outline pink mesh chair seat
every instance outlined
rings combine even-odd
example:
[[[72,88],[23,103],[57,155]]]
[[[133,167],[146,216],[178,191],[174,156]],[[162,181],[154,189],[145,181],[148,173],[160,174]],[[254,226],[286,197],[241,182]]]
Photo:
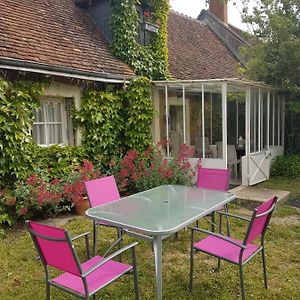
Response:
[[[115,201],[120,200],[120,196],[114,176],[107,176],[104,177],[87,181],[84,182],[90,205],[90,207],[94,207],[98,206]],[[117,229],[117,235],[119,240],[121,237],[121,229],[110,225],[105,222],[101,221],[93,221],[93,253],[95,256],[97,245],[97,227],[101,226],[105,226],[112,227]],[[119,248],[122,246],[119,242]]]
[[[208,237],[198,242],[194,243],[194,249],[201,251],[206,253],[223,259],[232,263],[239,264],[239,258],[241,247],[240,247],[227,241],[214,236],[208,236]],[[242,258],[242,262],[246,261],[249,257],[259,249],[259,246],[249,243],[244,250]],[[243,241],[241,240],[230,238],[230,240],[234,241],[242,246]]]
[[[200,229],[196,227],[190,228],[192,229],[191,240],[190,265],[190,291],[192,291],[194,258],[194,252],[198,252],[200,251],[218,258],[218,263],[221,259],[228,262],[233,263],[239,266],[240,276],[240,283],[242,294],[242,299],[244,300],[246,296],[244,284],[244,275],[243,266],[258,253],[262,252],[262,259],[265,289],[267,286],[267,278],[265,258],[264,237],[273,212],[277,202],[277,197],[273,197],[259,206],[254,210],[251,218],[249,219],[227,213],[220,213],[230,217],[234,217],[239,219],[248,221],[249,223],[245,236],[243,240],[236,239],[209,231]],[[202,232],[209,236],[195,243],[194,242],[194,234],[197,232]],[[260,239],[260,244],[259,246],[253,243],[253,241],[257,240]]]
[[[68,232],[63,229],[30,221],[27,221],[27,226],[45,269],[46,281],[46,299],[50,300],[50,286],[57,287],[80,298],[88,299],[101,289],[111,283],[124,274],[129,272],[133,274],[134,278],[135,294],[135,298],[139,300],[139,290],[137,278],[135,251],[135,247],[138,243],[133,243],[120,249],[106,257],[96,256],[92,258],[88,257],[87,261],[83,263],[80,262],[72,242]],[[125,251],[131,249],[132,265],[116,262],[113,259]],[[64,272],[57,277],[51,279],[49,266]],[[77,236],[79,237],[84,236],[86,239],[86,250],[89,255],[88,233]]]
[[[131,270],[133,267],[130,265],[114,261],[110,261],[105,264],[97,269],[92,273],[86,277],[87,284],[89,288],[89,292],[92,293],[104,287],[111,282],[117,278]],[[78,294],[85,295],[85,288],[81,277],[66,272],[51,281],[55,283],[65,287],[78,293]],[[83,272],[86,272],[98,263],[103,260],[104,257],[96,256],[83,263],[81,266]]]

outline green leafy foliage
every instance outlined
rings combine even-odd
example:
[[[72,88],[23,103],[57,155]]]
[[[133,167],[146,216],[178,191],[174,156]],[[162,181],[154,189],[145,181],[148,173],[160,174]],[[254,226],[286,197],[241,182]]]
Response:
[[[249,0],[244,0],[245,7],[244,12],[244,21],[251,24],[255,35],[257,39],[253,49],[250,49],[248,53],[249,57],[249,61],[246,70],[249,76],[257,80],[262,80],[270,84],[286,88],[298,95],[300,91],[300,55],[299,51],[300,45],[300,5],[298,0],[277,0],[273,1],[267,0],[257,0],[257,6],[254,7],[253,14],[249,14],[247,9]]]
[[[134,149],[140,152],[145,150],[149,146],[152,141],[151,132],[151,127],[152,121],[154,117],[154,112],[153,105],[151,97],[151,84],[149,79],[145,78],[140,78],[133,81],[126,87],[124,94],[125,102],[125,120],[126,118],[124,134],[127,148]]]
[[[299,178],[300,180],[300,155],[287,155],[283,156],[279,156],[274,159],[272,163],[271,172],[271,176],[274,177],[284,177],[294,179]]]
[[[17,179],[26,178],[28,175],[28,167],[31,163],[33,159],[30,150],[30,145],[32,141],[31,130],[33,119],[33,111],[39,107],[39,98],[42,94],[46,85],[42,83],[22,82],[9,82],[0,78],[0,100],[1,104],[0,109],[0,185],[12,185]]]
[[[99,163],[101,165],[107,163],[112,156],[118,155],[122,144],[123,139],[120,137],[124,128],[122,113],[123,106],[121,97],[116,93],[112,93],[103,91],[99,91],[91,89],[87,89],[84,93],[82,99],[81,107],[79,111],[75,111],[74,115],[75,125],[81,127],[83,136],[82,141],[82,146],[85,150],[87,156],[92,160]]]
[[[31,172],[37,174],[41,176],[46,180],[52,180],[56,178],[62,178],[66,176],[76,167],[82,164],[86,156],[84,148],[79,146],[76,147],[72,146],[63,146],[55,145],[47,147],[41,147],[34,144],[31,148],[31,151],[33,159],[32,163]]]
[[[150,8],[154,17],[160,23],[159,32],[154,36],[153,36],[150,44],[146,46],[140,45],[137,41],[137,32],[139,24],[139,18],[136,5],[140,5],[141,1],[137,0],[125,0],[121,1],[117,0],[111,0],[113,10],[112,23],[112,29],[113,37],[112,50],[115,55],[126,62],[138,75],[146,76],[153,79],[165,79],[168,74],[167,68],[168,64],[167,35],[167,19],[170,9],[168,0],[150,0],[146,1]]]

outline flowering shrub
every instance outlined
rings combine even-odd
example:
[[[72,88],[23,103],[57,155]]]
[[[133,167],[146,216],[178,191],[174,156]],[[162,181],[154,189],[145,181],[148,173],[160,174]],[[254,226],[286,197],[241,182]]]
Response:
[[[75,170],[70,173],[70,175],[65,178],[64,177],[63,194],[64,198],[74,203],[80,202],[86,195],[85,189],[84,182],[85,181],[96,178],[100,176],[100,172],[99,170],[95,170],[94,166],[90,161],[84,160],[82,166],[79,166],[74,169]]]
[[[0,194],[0,213],[1,215],[0,224],[12,225],[16,222],[31,218],[43,218],[49,216],[55,216],[61,211],[68,209],[68,205],[62,200],[62,184],[60,180],[56,179],[49,182],[45,181],[43,178],[39,178],[36,174],[32,174],[26,181],[18,182],[14,191],[2,190]]]
[[[0,193],[0,225],[5,226],[10,226],[18,222],[22,222],[27,219],[34,218],[43,218],[56,215],[64,211],[70,211],[74,203],[80,200],[85,194],[84,181],[97,177],[101,172],[94,170],[94,165],[85,159],[82,166],[76,166],[66,178],[49,180],[49,176],[45,173],[43,177],[33,174],[25,181],[18,182],[14,191],[2,190]]]
[[[155,147],[149,146],[144,152],[139,154],[136,150],[129,150],[125,156],[119,160],[111,160],[109,164],[110,172],[115,175],[120,191],[124,194],[139,192],[164,184],[172,184],[191,185],[193,177],[195,176],[195,170],[193,170],[188,159],[188,158],[193,156],[193,150],[186,145],[181,145],[180,147],[178,156],[168,159],[164,158],[161,148],[162,144],[159,144]]]

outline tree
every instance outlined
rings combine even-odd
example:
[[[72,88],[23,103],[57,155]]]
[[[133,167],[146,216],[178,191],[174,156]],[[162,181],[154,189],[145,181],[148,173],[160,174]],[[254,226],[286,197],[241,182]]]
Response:
[[[255,38],[253,48],[244,50],[248,58],[248,62],[245,68],[246,75],[250,78],[257,81],[263,81],[269,84],[281,87],[289,92],[288,111],[293,113],[290,120],[295,119],[295,112],[300,120],[300,75],[300,0],[256,0],[256,6],[251,14],[248,9],[250,0],[242,0],[244,5],[243,14],[243,20],[253,28],[253,33]],[[295,133],[300,131],[300,121],[297,123],[290,124],[290,131],[287,136],[295,137]],[[300,149],[300,136],[298,132],[299,145],[298,152]]]

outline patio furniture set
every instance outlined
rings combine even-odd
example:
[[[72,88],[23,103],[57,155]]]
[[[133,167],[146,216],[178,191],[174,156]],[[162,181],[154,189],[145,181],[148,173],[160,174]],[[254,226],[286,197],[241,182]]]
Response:
[[[228,191],[230,174],[229,170],[223,170],[199,168],[197,183],[196,187],[173,185],[164,185],[136,194],[121,198],[120,197],[114,177],[110,176],[85,182],[87,192],[91,208],[87,210],[86,216],[93,220],[93,256],[90,255],[89,244],[89,233],[84,233],[72,239],[66,230],[29,221],[27,225],[44,267],[46,276],[46,299],[50,299],[50,286],[56,287],[83,299],[88,299],[101,289],[125,274],[132,273],[134,280],[135,298],[140,299],[136,261],[136,255],[137,241],[123,247],[122,241],[125,234],[152,242],[155,260],[156,294],[157,299],[163,299],[162,274],[162,241],[167,237],[211,214],[212,231],[203,230],[198,227],[191,227],[190,276],[190,293],[192,290],[195,253],[202,252],[214,256],[218,259],[218,267],[220,267],[220,261],[224,260],[239,266],[242,300],[246,297],[244,285],[243,266],[258,253],[262,254],[265,288],[267,288],[267,278],[264,249],[264,236],[277,200],[276,196],[270,199],[255,209],[250,219],[228,213],[227,203],[235,199],[234,193]],[[97,255],[97,229],[101,226],[109,226],[117,229],[117,239],[109,248],[103,256]],[[244,239],[240,240],[231,237],[229,221],[230,217],[242,219],[249,223]],[[71,241],[81,237],[85,238],[88,259],[85,263],[80,262],[74,247]],[[126,251],[131,251],[131,264],[123,263],[121,255]],[[64,272],[56,278],[50,278],[49,266]],[[227,235],[222,234],[222,216],[226,217],[227,225]],[[199,241],[195,241],[196,232],[206,233],[207,237]],[[216,211],[220,218],[219,227],[215,223]],[[116,251],[111,253],[114,246],[118,246]],[[252,243],[259,239],[261,243]],[[219,232],[215,232],[218,227]]]

